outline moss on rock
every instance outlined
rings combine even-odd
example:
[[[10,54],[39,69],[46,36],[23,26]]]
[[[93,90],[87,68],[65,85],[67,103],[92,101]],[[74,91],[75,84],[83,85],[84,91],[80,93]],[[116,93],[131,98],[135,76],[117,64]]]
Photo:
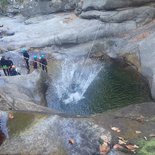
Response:
[[[155,153],[155,138],[154,138],[149,141],[144,141],[144,140],[139,142],[139,144],[141,147],[142,148],[138,151],[137,155],[154,155]]]

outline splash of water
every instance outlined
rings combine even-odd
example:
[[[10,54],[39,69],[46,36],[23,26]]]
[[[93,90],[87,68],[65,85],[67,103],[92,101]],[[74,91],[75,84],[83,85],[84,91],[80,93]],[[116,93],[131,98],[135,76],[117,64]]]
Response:
[[[84,95],[89,86],[92,82],[103,67],[103,65],[98,61],[93,60],[89,59],[86,62],[83,66],[84,58],[81,59],[76,59],[78,60],[72,59],[65,59],[62,63],[60,69],[60,73],[56,80],[55,78],[53,81],[54,89],[54,90],[60,102],[62,102],[65,104],[73,103],[77,103],[80,100],[84,99]]]

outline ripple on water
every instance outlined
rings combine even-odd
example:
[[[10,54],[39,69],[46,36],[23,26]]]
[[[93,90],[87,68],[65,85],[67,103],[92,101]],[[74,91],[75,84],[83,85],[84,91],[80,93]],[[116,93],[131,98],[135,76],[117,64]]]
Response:
[[[46,99],[50,108],[55,109],[67,114],[76,115],[88,115],[97,113],[101,113],[109,109],[111,109],[126,106],[130,104],[141,103],[141,102],[150,101],[150,92],[144,79],[137,73],[133,70],[126,69],[121,66],[117,65],[113,63],[104,63],[99,61],[95,61],[90,59],[87,62],[83,63],[83,59],[78,60],[65,60],[61,62],[53,64],[57,69],[57,73],[52,75],[52,80],[48,89]]]

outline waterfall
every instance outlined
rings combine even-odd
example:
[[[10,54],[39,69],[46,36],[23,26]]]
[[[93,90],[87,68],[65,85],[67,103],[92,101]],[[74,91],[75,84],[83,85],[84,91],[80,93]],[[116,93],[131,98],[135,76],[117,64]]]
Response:
[[[55,98],[54,102],[56,102],[55,100],[64,104],[77,103],[81,100],[84,99],[84,95],[90,85],[100,71],[103,67],[103,66],[100,61],[88,59],[85,62],[84,58],[72,59],[66,58],[61,64],[59,68],[59,72],[58,76],[54,79],[52,79],[52,86],[54,91],[53,96],[54,94],[54,97],[49,94],[48,96],[52,97]]]

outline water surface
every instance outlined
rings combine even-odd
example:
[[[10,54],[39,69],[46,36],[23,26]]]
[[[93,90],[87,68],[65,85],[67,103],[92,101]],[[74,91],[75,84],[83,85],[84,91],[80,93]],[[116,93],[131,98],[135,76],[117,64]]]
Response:
[[[68,114],[75,115],[88,115],[97,113],[101,113],[109,109],[111,109],[126,106],[130,104],[141,103],[146,101],[150,101],[150,93],[146,83],[144,79],[135,71],[131,69],[124,68],[124,67],[117,64],[111,62],[109,63],[101,61],[88,59],[86,62],[84,58],[76,59],[65,59],[58,62],[57,61],[53,62],[52,66],[55,66],[55,71],[52,72],[51,77],[51,82],[50,82],[46,97],[49,107]]]

